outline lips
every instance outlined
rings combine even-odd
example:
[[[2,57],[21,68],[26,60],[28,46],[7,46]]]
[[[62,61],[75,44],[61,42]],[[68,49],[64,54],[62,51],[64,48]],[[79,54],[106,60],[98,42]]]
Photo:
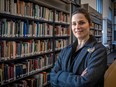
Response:
[[[78,33],[79,31],[79,33],[84,31],[82,30],[77,30],[77,29],[73,31],[76,33]]]

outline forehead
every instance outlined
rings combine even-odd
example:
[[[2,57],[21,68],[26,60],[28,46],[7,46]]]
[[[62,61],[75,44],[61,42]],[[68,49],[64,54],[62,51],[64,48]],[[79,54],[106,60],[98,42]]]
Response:
[[[76,21],[83,20],[87,20],[84,14],[80,13],[76,13],[78,14],[74,14],[72,17],[72,21]]]

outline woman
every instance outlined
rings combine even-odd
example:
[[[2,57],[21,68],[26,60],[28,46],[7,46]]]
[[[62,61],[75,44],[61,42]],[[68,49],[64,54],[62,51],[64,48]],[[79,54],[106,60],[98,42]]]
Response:
[[[60,53],[57,61],[50,74],[50,82],[53,87],[102,87],[103,81],[104,74],[107,68],[107,55],[105,47],[100,43],[97,42],[95,38],[91,35],[90,36],[90,31],[91,23],[89,15],[86,10],[85,10],[82,8],[78,8],[72,15],[72,31],[74,35],[77,39],[74,43],[63,49]],[[102,86],[100,86],[101,84]]]

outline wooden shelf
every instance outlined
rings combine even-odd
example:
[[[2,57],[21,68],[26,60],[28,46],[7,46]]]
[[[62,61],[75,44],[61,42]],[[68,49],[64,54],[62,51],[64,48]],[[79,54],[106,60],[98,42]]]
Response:
[[[40,36],[42,37],[0,37],[0,42],[1,40],[14,41],[20,41],[18,40],[22,41],[35,39],[33,40],[39,40],[43,39],[41,40],[45,39],[43,40],[48,39],[53,39],[53,36],[42,36],[44,37]]]
[[[28,78],[34,75],[47,70],[48,69],[52,68],[52,65],[48,65],[50,66],[47,66],[39,70],[33,72],[28,75],[23,76],[15,80],[11,81],[8,82],[1,85],[0,86],[1,87],[6,87],[4,86],[9,85],[15,82],[17,82],[26,78]]]
[[[35,59],[39,56],[41,56],[47,54],[53,53],[53,51],[47,51],[49,52],[45,52],[38,54],[31,55],[22,57],[16,57],[15,59],[3,60],[0,61],[0,64],[5,63],[12,63],[10,62],[14,63],[21,62],[21,61],[31,59]]]
[[[67,3],[67,0],[18,0],[14,2],[14,0],[12,1],[12,5],[10,1],[11,0],[8,0],[8,4],[5,4],[3,6],[5,5],[5,8],[10,9],[8,10],[3,9],[4,11],[1,10],[0,13],[0,19],[1,17],[0,23],[4,25],[0,30],[0,32],[3,31],[0,34],[0,64],[6,67],[7,68],[12,68],[14,74],[15,72],[16,76],[21,75],[23,74],[21,73],[16,74],[18,73],[16,72],[22,70],[22,66],[24,66],[29,69],[30,69],[31,61],[34,61],[34,63],[32,63],[32,66],[36,67],[35,64],[38,63],[45,61],[49,64],[49,63],[53,65],[51,65],[43,68],[32,72],[27,75],[24,75],[19,78],[15,79],[16,80],[9,81],[1,85],[0,86],[1,87],[6,87],[10,85],[11,84],[15,84],[15,82],[19,82],[21,80],[27,79],[27,78],[40,73],[46,71],[46,74],[48,74],[48,69],[52,68],[54,63],[56,53],[61,51],[64,47],[69,44],[71,33],[70,33],[71,30],[68,31],[68,30],[70,26],[70,21],[71,11],[72,7],[71,6],[72,4],[78,7],[79,5],[74,2],[72,2],[69,0],[68,1]],[[56,36],[55,33],[56,33],[55,28],[56,25],[61,26],[62,31],[61,33],[63,34],[58,34],[62,36]],[[58,47],[58,50],[55,50],[55,42],[56,42],[58,41],[66,43],[67,44],[64,44],[60,47]],[[10,70],[9,71],[2,80],[3,81],[13,77],[12,76],[8,78],[9,74],[8,75],[9,72],[12,73]],[[9,70],[5,71],[3,67],[0,69],[3,73],[8,71]],[[44,59],[38,62],[39,57],[42,57],[39,59]],[[57,18],[60,22],[56,22]],[[9,65],[13,63],[13,67]],[[47,11],[48,12],[50,13],[48,17]],[[62,29],[67,29],[66,32]],[[39,52],[43,50],[46,52]],[[43,66],[48,65],[44,63]],[[8,22],[10,24],[7,26]],[[16,58],[11,58],[12,56]],[[20,70],[19,68],[19,66],[21,68]],[[16,66],[18,66],[18,69],[17,68]],[[21,11],[25,10],[24,11],[24,12]],[[55,16],[56,14],[57,16],[57,17]],[[44,30],[45,28],[46,30],[46,31]],[[50,59],[50,60],[47,59],[51,58]],[[37,61],[35,60],[36,58],[37,60]],[[24,8],[26,9],[21,9]],[[4,12],[7,11],[9,12]],[[31,16],[26,16],[29,15]],[[16,56],[19,55],[21,56]],[[1,4],[1,0],[0,2]],[[45,23],[45,27],[44,25]],[[1,54],[2,52],[2,56]],[[0,75],[1,77],[1,73]]]

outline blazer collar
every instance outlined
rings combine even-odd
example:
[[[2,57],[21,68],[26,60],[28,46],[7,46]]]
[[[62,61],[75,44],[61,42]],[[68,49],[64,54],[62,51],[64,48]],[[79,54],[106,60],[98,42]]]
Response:
[[[88,41],[86,42],[84,46],[91,47],[93,47],[96,42],[97,44],[97,41],[94,36],[90,35],[90,37]]]
[[[94,44],[98,42],[97,41],[93,35],[90,35],[90,37],[87,42],[86,42],[84,46],[91,47],[93,47]],[[69,46],[74,48],[72,49],[75,49],[78,44],[78,40],[76,39],[74,43],[71,45]]]

